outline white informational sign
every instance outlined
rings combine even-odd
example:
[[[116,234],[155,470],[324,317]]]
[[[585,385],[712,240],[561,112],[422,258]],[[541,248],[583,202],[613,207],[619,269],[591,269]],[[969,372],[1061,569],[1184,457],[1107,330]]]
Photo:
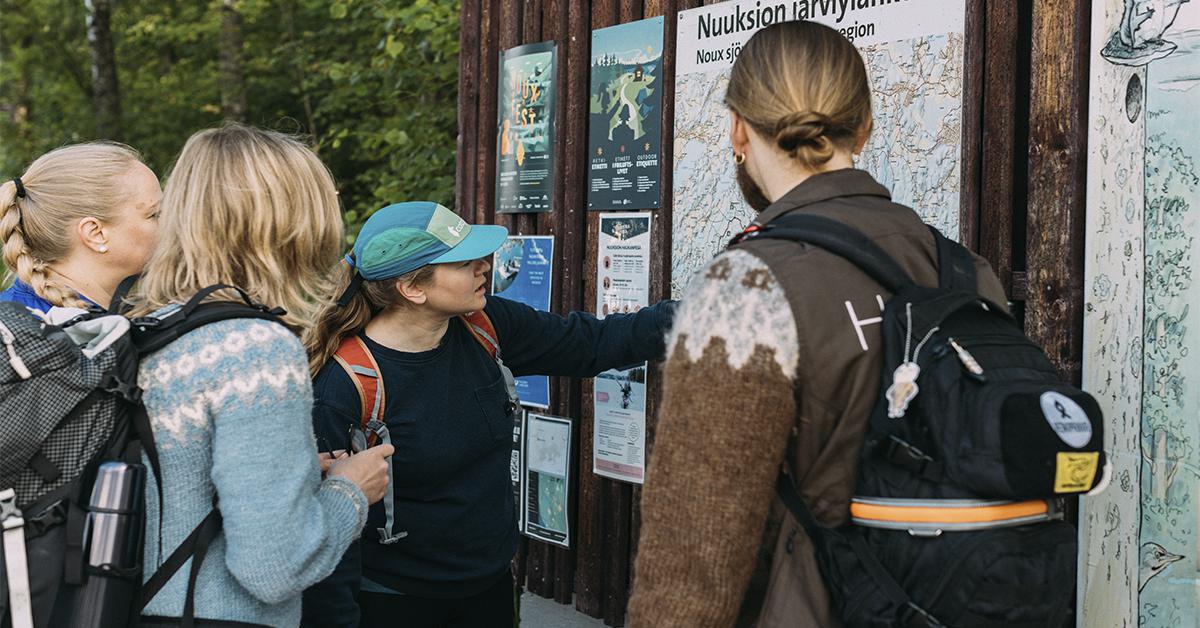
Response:
[[[647,365],[643,364],[628,370],[611,370],[600,374],[594,380],[593,472],[598,475],[618,480],[640,484],[644,482],[645,466],[646,387]]]
[[[928,222],[953,239],[959,238],[965,0],[909,0],[856,8],[859,3],[816,0],[737,0],[692,9],[678,13],[673,193],[672,294],[678,296],[694,274],[723,249],[730,239],[748,225],[754,214],[739,192],[729,136],[729,113],[724,101],[732,64],[745,41],[760,28],[787,20],[812,20],[839,30],[861,50],[872,88],[874,129],[864,150],[855,163],[892,191],[894,201],[913,207]]]
[[[594,379],[593,471],[598,475],[639,484],[643,482],[645,466],[646,380],[647,367],[645,363],[630,369],[605,371]],[[597,271],[596,315],[602,318],[609,314],[633,313],[650,304],[649,275],[652,213],[648,212],[631,213],[608,213],[601,215]]]
[[[572,423],[570,419],[527,411],[525,415],[524,433],[525,437],[521,511],[522,532],[532,538],[570,548],[569,499]]]
[[[649,304],[649,275],[652,213],[648,212],[602,214],[599,219],[599,239],[597,265],[597,286],[596,315],[601,318],[611,313],[633,313]]]

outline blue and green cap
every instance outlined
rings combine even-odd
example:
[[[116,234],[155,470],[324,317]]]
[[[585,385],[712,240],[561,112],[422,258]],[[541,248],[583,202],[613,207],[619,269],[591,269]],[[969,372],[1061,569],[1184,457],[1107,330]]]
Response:
[[[471,225],[447,208],[434,202],[421,201],[392,204],[381,208],[368,219],[360,231],[352,251],[344,260],[356,271],[350,284],[337,300],[339,305],[346,305],[363,279],[371,281],[395,278],[427,265],[474,260],[492,254],[504,243],[508,233],[506,227],[491,225]]]
[[[506,227],[491,225],[471,225],[447,208],[433,202],[405,202],[386,206],[374,213],[363,226],[353,248],[353,254],[346,259],[364,279],[372,281],[398,277],[427,265],[474,260],[491,254],[502,245],[508,234]]]

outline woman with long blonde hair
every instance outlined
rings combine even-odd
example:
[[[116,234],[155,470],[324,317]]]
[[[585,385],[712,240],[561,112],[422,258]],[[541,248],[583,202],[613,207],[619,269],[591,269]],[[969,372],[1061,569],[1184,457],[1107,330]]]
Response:
[[[85,307],[94,304],[106,306],[121,280],[141,271],[155,243],[161,190],[158,179],[131,147],[111,142],[93,142],[56,148],[35,160],[22,174],[0,185],[0,239],[9,287],[0,293],[0,300],[15,301],[44,312],[55,306]]]
[[[323,480],[311,429],[312,393],[304,350],[294,331],[308,322],[312,308],[306,294],[324,289],[327,269],[336,261],[343,235],[334,182],[326,168],[306,146],[284,135],[235,124],[194,134],[185,145],[166,185],[162,207],[162,237],[131,299],[133,316],[164,316],[211,284],[239,285],[256,301],[286,308],[283,323],[243,318],[212,323],[185,334],[140,362],[139,379],[159,458],[161,497],[148,490],[144,573],[151,574],[217,506],[224,524],[196,578],[193,610],[201,625],[298,625],[302,589],[326,577],[361,530],[369,504],[383,496],[390,446],[379,447],[330,465]],[[174,577],[143,610],[143,626],[177,625],[189,602],[188,578]]]

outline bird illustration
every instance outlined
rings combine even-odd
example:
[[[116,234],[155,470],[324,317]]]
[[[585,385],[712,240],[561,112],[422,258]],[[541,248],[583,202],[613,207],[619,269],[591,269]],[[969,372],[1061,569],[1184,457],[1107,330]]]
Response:
[[[1181,560],[1185,556],[1172,554],[1156,542],[1146,542],[1140,547],[1139,592],[1144,588],[1149,580],[1166,570],[1171,563]]]

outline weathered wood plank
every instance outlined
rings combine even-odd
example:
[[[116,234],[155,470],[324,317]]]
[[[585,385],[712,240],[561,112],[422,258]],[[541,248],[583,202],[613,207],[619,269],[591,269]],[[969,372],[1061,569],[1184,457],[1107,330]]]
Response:
[[[590,379],[581,381],[579,400],[580,463],[579,468],[578,538],[576,568],[576,609],[593,617],[603,616],[604,585],[602,501],[603,497],[602,481],[592,473],[593,424],[594,414],[592,404],[593,384]],[[598,224],[595,215],[583,210],[585,203],[586,162],[580,162],[578,169],[571,171],[575,183],[569,187],[573,202],[570,208],[579,212],[578,223],[583,236],[578,253],[582,263],[574,285],[580,286],[580,308],[594,312],[595,304],[594,290],[596,269],[595,250]],[[591,4],[590,11],[579,3],[571,2],[570,35],[573,48],[570,70],[572,77],[581,76],[586,90],[590,66],[591,29],[610,25],[617,14],[614,0],[597,0]],[[580,109],[579,116],[582,132],[575,139],[579,144],[573,148],[584,153],[587,149],[587,109]]]
[[[979,250],[980,207],[981,147],[984,83],[984,0],[967,0],[964,33],[965,56],[963,74],[963,106],[961,144],[960,195],[959,230],[960,242],[972,250]]]
[[[1013,196],[1016,135],[1018,44],[1018,8],[1016,3],[988,2],[986,9],[985,45],[989,62],[984,67],[983,92],[986,104],[982,118],[982,171],[978,252],[990,262],[1012,300],[1016,299],[1012,276],[1013,264]]]
[[[473,220],[477,186],[475,178],[476,170],[477,140],[479,133],[478,102],[479,98],[480,10],[480,0],[462,0],[460,15],[460,42],[458,128],[456,143],[455,209],[464,219]]]
[[[497,5],[493,0],[481,0],[479,16],[480,25],[479,58],[479,94],[476,118],[478,122],[476,144],[476,197],[474,222],[484,224],[493,223],[495,202],[496,144],[498,86],[497,82],[499,58]]]
[[[567,151],[567,139],[573,128],[567,105],[579,98],[572,93],[570,77],[567,70],[572,48],[564,34],[568,32],[567,15],[567,0],[541,0],[540,5],[541,41],[553,40],[558,42],[558,55],[555,81],[557,92],[554,115],[555,127],[556,174],[554,178],[554,203],[552,213],[536,215],[536,232],[540,235],[556,235],[554,267],[559,270],[552,282],[554,286],[551,297],[552,308],[559,312],[569,311],[573,307],[564,305],[565,284],[560,280],[563,261],[562,225],[565,213],[566,175],[569,160],[578,158]],[[553,579],[548,584],[549,593],[560,603],[569,604],[573,598],[575,549],[553,548],[548,559],[553,562]],[[574,417],[569,408],[572,391],[568,378],[551,378],[551,411],[559,416]],[[570,480],[568,512],[573,514],[578,500],[576,472]],[[578,420],[572,444],[575,457],[578,461]]]
[[[1081,382],[1084,235],[1086,190],[1088,78],[1090,27],[1090,3],[1062,3],[1038,3],[1033,7],[1032,40],[1027,254],[1028,270],[1027,333],[1044,347],[1061,374],[1071,382]]]

